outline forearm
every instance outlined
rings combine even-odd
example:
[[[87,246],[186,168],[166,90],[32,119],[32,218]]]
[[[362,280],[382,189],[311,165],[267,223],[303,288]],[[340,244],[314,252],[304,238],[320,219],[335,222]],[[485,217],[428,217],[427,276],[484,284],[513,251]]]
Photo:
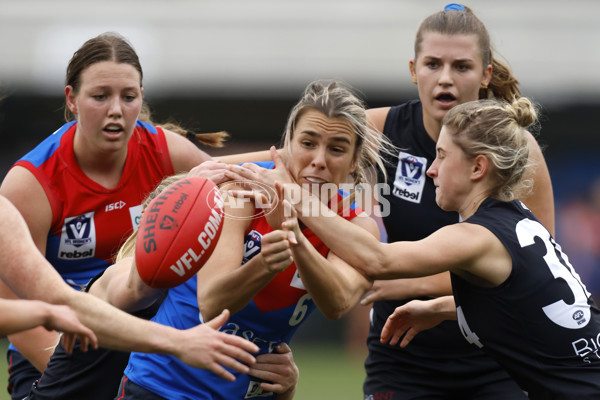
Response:
[[[57,299],[57,304],[67,304],[75,311],[81,322],[93,330],[97,336],[100,346],[116,350],[161,353],[165,353],[175,347],[174,338],[175,329],[138,318],[116,308],[88,293],[74,292],[74,294],[63,299]]]
[[[133,258],[129,257],[121,260],[117,263],[107,268],[101,277],[95,281],[89,289],[89,293],[126,312],[130,313],[144,309],[153,304],[164,290],[152,288],[143,283],[137,271]]]
[[[438,297],[452,295],[452,289],[449,271],[440,274],[416,278],[402,279],[415,291],[405,298],[410,297]]]
[[[214,278],[209,282],[202,282],[202,278],[199,279],[198,286],[198,304],[202,315],[205,320],[211,319],[222,312],[223,309],[229,309],[232,314],[244,308],[251,300],[277,273],[269,271],[264,262],[261,254],[258,254],[246,263],[235,270],[223,275]]]
[[[334,262],[323,257],[302,235],[297,245],[292,247],[293,257],[304,286],[311,296],[317,306],[326,317],[333,320],[337,320],[355,306],[366,291],[372,284],[357,271],[339,259]]]
[[[443,296],[427,301],[429,301],[433,311],[445,320],[457,320],[456,306],[455,301],[453,296]]]
[[[59,336],[58,332],[52,330],[50,331],[41,326],[48,319],[47,304],[43,302],[26,300],[2,300],[2,302],[8,302],[8,304],[2,308],[0,325],[2,328],[0,332],[1,335],[8,335],[8,338],[19,351],[24,356],[41,372],[43,372],[59,340]]]
[[[265,150],[263,151],[258,151],[245,153],[235,154],[213,157],[213,159],[224,162],[228,164],[239,164],[247,162],[271,161],[271,156],[269,150]]]
[[[333,252],[339,255],[347,262],[370,279],[372,274],[377,276],[384,274],[388,263],[383,248],[384,244],[360,227],[346,220],[330,209],[317,197],[302,189],[299,185],[286,185],[292,203],[298,214],[298,218],[316,234],[327,246]]]

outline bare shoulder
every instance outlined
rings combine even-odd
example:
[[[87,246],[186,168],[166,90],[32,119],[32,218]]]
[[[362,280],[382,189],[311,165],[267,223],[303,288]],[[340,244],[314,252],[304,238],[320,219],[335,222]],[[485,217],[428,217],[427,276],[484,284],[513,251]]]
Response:
[[[52,209],[47,196],[42,186],[33,173],[25,168],[18,166],[14,166],[7,174],[0,188],[0,193],[8,199],[18,210],[24,218],[38,247],[40,246],[40,239],[44,241],[52,224]]]
[[[481,225],[464,222],[442,228],[444,235],[452,244],[443,250],[451,258],[455,260],[452,271],[470,280],[474,283],[485,286],[497,286],[506,280],[512,269],[512,261],[507,249],[496,235]]]
[[[555,213],[553,189],[549,170],[540,147],[537,141],[533,135],[529,132],[528,136],[529,158],[532,165],[532,170],[528,171],[528,177],[533,178],[533,186],[530,192],[527,196],[522,198],[523,201],[527,206],[553,235],[555,234]]]
[[[374,128],[378,130],[379,132],[383,132],[383,128],[385,125],[385,121],[389,112],[391,107],[379,107],[377,108],[371,108],[367,110],[367,118]]]
[[[425,247],[445,258],[453,268],[463,269],[467,269],[493,245],[500,242],[493,233],[481,225],[464,222],[445,226],[441,228],[422,241]]]
[[[186,138],[170,130],[163,129],[171,160],[176,173],[189,170],[205,161],[210,160],[211,156],[201,150],[193,143]]]

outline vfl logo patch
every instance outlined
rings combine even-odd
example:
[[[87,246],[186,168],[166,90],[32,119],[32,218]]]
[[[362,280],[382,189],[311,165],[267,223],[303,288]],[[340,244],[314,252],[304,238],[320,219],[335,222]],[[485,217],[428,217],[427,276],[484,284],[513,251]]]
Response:
[[[244,264],[260,252],[261,248],[261,243],[262,235],[258,232],[256,230],[252,230],[246,235],[244,243],[244,252],[243,256],[242,265]]]
[[[425,157],[417,157],[405,152],[400,151],[397,159],[399,159],[392,193],[396,196],[410,202],[420,203],[426,178],[427,160]]]
[[[82,259],[94,257],[96,244],[96,237],[94,221],[94,212],[90,212],[79,216],[66,218],[62,228],[60,243],[58,251],[58,259]]]

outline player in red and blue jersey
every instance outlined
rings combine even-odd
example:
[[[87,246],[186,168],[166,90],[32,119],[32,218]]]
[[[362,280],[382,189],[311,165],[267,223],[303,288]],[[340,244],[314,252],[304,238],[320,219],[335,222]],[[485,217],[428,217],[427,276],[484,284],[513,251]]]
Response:
[[[163,178],[176,172],[189,170],[210,157],[181,135],[141,121],[148,117],[143,105],[142,70],[135,49],[118,34],[106,33],[89,40],[75,53],[68,66],[65,91],[67,123],[14,165],[4,179],[0,192],[16,206],[24,217],[38,248],[72,287],[80,289],[93,277],[111,263],[122,242],[129,236],[138,223],[141,201]],[[58,333],[37,329],[9,336],[12,343],[8,352],[9,372],[9,390],[14,399],[22,399],[45,367],[58,338]],[[0,284],[0,296],[8,298],[16,297],[5,285]],[[32,284],[37,277],[31,276]]]
[[[222,327],[222,331],[247,338],[260,347],[260,353],[271,353],[280,342],[289,342],[298,327],[317,306],[328,318],[337,319],[353,307],[370,286],[370,282],[322,244],[307,228],[295,236],[297,244],[290,249],[290,233],[277,229],[282,217],[276,212],[259,216],[253,204],[245,203],[240,208],[226,202],[224,225],[217,247],[211,257],[194,278],[176,288],[170,289],[154,320],[174,327],[193,326],[227,308],[233,312],[230,321]],[[343,203],[337,189],[352,174],[358,182],[363,182],[365,166],[378,163],[379,135],[367,127],[365,110],[361,102],[346,88],[335,82],[316,82],[309,85],[300,101],[291,113],[284,142],[291,179],[309,187],[334,208]],[[117,399],[274,398],[289,398],[290,392],[277,395],[264,390],[265,382],[248,375],[237,374],[236,382],[226,382],[214,374],[190,368],[167,356],[132,353]],[[340,213],[348,220],[377,237],[379,232],[376,223],[358,208],[346,205],[340,208]],[[274,179],[280,178],[277,171],[253,165],[254,178],[272,184]]]

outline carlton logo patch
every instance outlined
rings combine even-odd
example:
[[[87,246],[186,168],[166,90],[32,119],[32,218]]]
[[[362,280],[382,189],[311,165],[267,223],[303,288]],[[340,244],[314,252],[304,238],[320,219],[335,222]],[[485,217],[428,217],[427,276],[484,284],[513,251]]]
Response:
[[[68,260],[89,258],[94,257],[96,245],[96,235],[94,221],[94,212],[90,212],[79,216],[66,218],[62,228],[60,243],[58,251],[58,258]]]
[[[392,192],[395,196],[414,203],[420,203],[422,196],[426,178],[427,160],[425,157],[419,157],[400,151],[398,157],[398,163]]]

